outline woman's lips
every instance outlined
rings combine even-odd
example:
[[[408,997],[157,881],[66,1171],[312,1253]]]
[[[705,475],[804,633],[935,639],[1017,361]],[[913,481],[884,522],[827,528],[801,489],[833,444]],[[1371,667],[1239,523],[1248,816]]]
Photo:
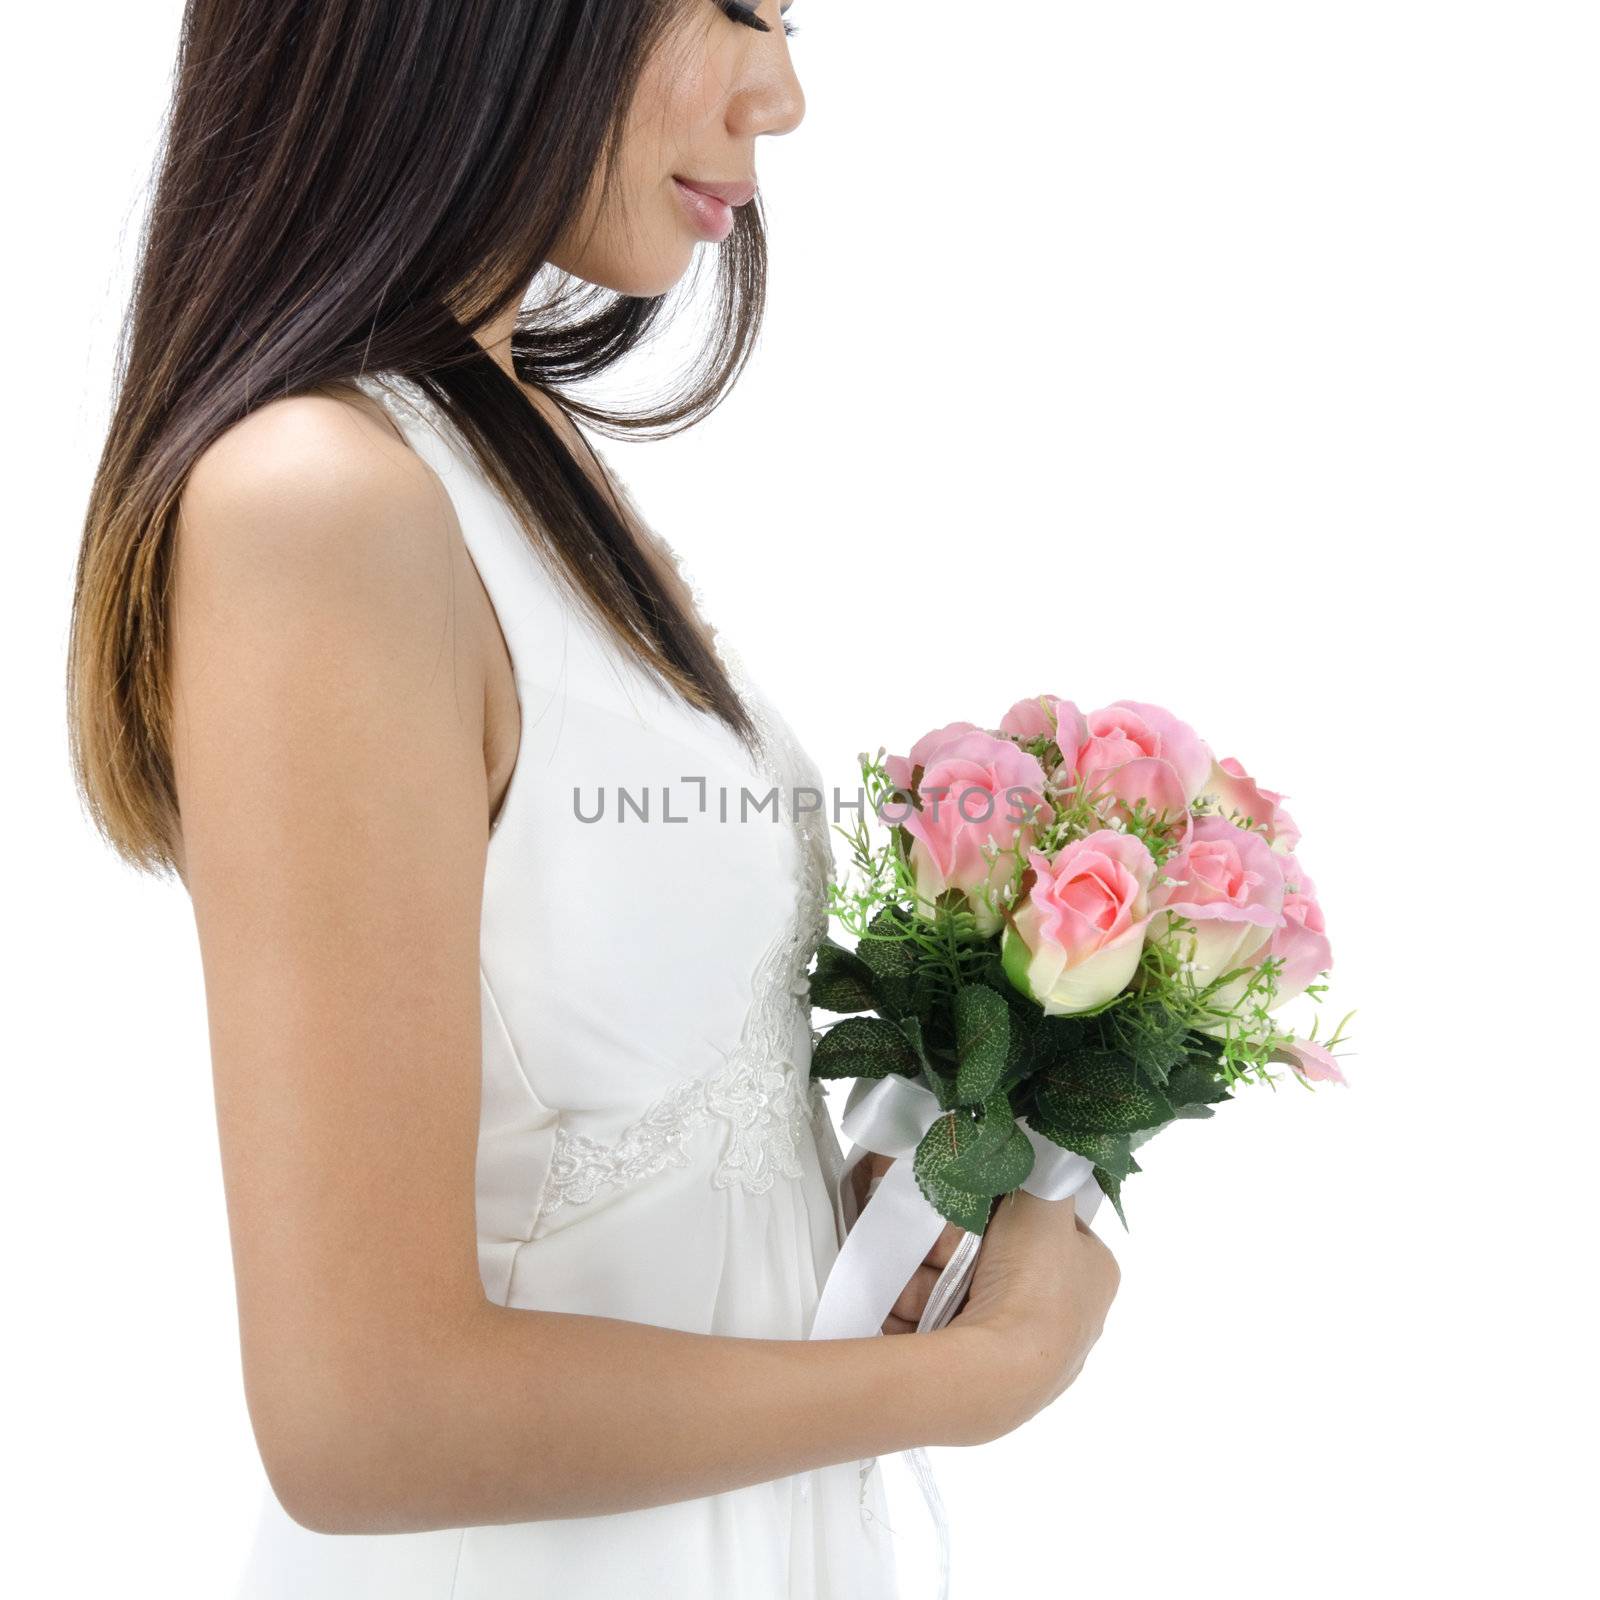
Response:
[[[746,203],[755,196],[756,186],[752,183],[696,185],[675,176],[673,180],[691,222],[704,237],[713,242],[721,242],[730,234],[734,226],[733,208]]]

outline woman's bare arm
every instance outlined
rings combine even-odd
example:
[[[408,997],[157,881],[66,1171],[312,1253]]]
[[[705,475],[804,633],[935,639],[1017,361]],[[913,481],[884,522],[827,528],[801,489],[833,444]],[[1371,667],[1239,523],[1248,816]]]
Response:
[[[484,759],[485,603],[443,490],[426,466],[378,423],[333,398],[297,397],[272,403],[231,430],[199,461],[183,499],[173,619],[174,757],[183,815],[185,872],[201,943],[248,1406],[265,1466],[287,1510],[306,1525],[329,1531],[391,1531],[596,1513],[676,1500],[911,1445],[988,1438],[1023,1419],[1098,1332],[1108,1293],[1049,1324],[1021,1303],[930,1337],[819,1342],[722,1339],[606,1319],[500,1308],[485,1300],[477,1267],[474,1182],[481,1054],[478,943],[489,806]],[[1055,1265],[1019,1275],[1056,1293]]]

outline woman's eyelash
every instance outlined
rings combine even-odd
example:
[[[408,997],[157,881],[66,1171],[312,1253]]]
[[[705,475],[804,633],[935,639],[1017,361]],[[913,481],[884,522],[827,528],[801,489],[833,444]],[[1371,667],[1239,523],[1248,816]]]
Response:
[[[738,0],[714,0],[720,10],[733,21],[760,31],[770,31],[770,26],[755,13],[754,9]],[[782,22],[784,33],[790,38],[799,32],[799,25],[783,17]]]

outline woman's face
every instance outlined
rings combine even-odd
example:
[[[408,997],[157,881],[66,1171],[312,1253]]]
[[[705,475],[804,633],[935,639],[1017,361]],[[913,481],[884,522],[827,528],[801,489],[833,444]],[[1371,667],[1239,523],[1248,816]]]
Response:
[[[733,228],[732,208],[749,202],[756,180],[755,141],[759,135],[789,133],[804,116],[804,95],[792,65],[780,0],[690,0],[646,65],[622,135],[617,168],[609,195],[592,194],[583,212],[552,254],[553,264],[580,278],[627,295],[651,297],[667,292],[687,271],[698,243],[719,241]],[[722,198],[709,198],[695,186],[723,191]]]

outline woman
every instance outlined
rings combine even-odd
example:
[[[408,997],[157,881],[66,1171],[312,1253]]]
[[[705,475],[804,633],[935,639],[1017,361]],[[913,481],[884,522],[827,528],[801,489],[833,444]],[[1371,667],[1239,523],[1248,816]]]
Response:
[[[894,1586],[874,1458],[909,1445],[987,1441],[1022,1422],[1071,1383],[1102,1326],[1118,1270],[1072,1208],[1013,1196],[992,1222],[967,1310],[931,1336],[808,1342],[805,1334],[842,1229],[826,1113],[809,1093],[804,971],[820,930],[827,832],[792,796],[816,769],[699,617],[686,586],[578,425],[664,432],[704,416],[738,376],[759,322],[765,249],[752,189],[756,139],[794,129],[804,110],[778,5],[719,0],[190,0],[164,158],[78,571],[70,680],[76,770],[99,825],[130,862],[179,874],[193,901],[203,958],[248,1407],[271,1487],[241,1593],[277,1597],[885,1596]],[[701,249],[718,251],[718,314],[702,367],[669,404],[626,416],[580,401],[573,387],[636,347]],[[908,1285],[888,1331],[912,1327],[950,1239]],[[705,798],[774,792],[783,810],[741,815]]]

